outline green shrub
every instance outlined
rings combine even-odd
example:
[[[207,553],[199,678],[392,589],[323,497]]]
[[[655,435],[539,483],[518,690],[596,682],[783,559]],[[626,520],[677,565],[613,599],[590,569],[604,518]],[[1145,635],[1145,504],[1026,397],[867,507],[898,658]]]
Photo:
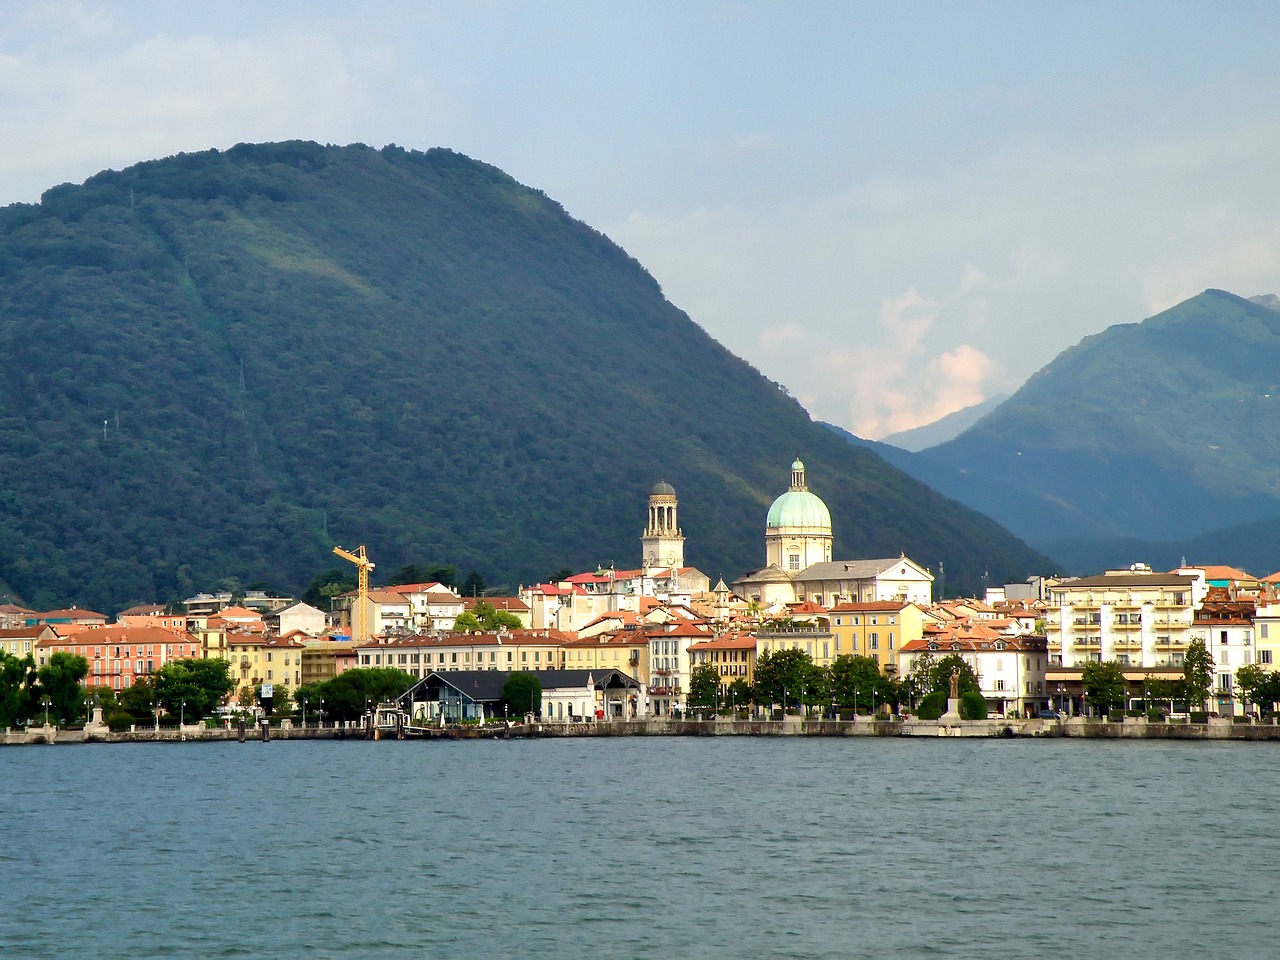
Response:
[[[137,721],[132,714],[125,712],[116,712],[109,715],[106,719],[106,723],[109,729],[113,732],[127,732]]]
[[[947,709],[947,692],[938,690],[929,694],[921,700],[917,710],[917,715],[923,720],[938,720]]]
[[[1109,712],[1108,717],[1109,722],[1118,723],[1123,721],[1125,715],[1124,712],[1118,709],[1114,709]]]
[[[882,722],[891,720],[892,718],[891,714],[886,710],[883,709],[876,713],[875,718],[878,721]]]
[[[1165,716],[1160,710],[1152,708],[1147,711],[1146,716],[1149,722],[1165,722]]]
[[[961,695],[959,709],[961,718],[965,720],[985,720],[988,714],[988,710],[986,701],[982,694],[976,691],[969,691]]]
[[[1192,723],[1207,723],[1209,718],[1208,713],[1203,711],[1193,711],[1189,713],[1189,721]]]
[[[840,720],[849,721],[854,720],[855,714],[853,709],[840,708],[838,715]]]
[[[1140,718],[1144,715],[1141,710],[1132,709],[1125,711],[1125,716],[1131,718]]]

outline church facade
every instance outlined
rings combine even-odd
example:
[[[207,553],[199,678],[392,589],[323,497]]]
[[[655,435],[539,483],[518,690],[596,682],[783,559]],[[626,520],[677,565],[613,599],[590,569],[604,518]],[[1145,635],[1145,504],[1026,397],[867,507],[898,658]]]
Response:
[[[773,502],[765,521],[765,566],[733,582],[734,593],[765,608],[806,601],[829,607],[842,603],[863,603],[879,601],[900,601],[928,606],[932,601],[933,574],[905,556],[866,560],[832,560],[833,532],[830,513],[824,502],[807,487],[804,463],[797,459],[791,466],[791,486]]]

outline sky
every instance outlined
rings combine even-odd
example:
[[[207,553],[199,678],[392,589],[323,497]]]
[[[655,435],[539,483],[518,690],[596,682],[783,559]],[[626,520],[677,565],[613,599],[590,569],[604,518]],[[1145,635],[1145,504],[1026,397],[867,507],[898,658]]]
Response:
[[[452,149],[495,165],[614,239],[653,274],[669,299],[718,340],[798,398],[812,415],[873,439],[924,423],[1018,386],[1065,348],[1116,323],[1136,322],[1213,286],[1246,296],[1280,291],[1280,4],[1233,2],[703,2],[397,1],[5,2],[0,5],[0,204],[35,202],[48,187],[178,152],[284,139]]]

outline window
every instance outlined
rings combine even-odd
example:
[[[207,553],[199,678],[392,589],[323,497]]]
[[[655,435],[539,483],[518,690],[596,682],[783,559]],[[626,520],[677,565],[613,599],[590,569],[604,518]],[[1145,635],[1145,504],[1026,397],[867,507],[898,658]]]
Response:
[[[1218,675],[1218,693],[1229,694],[1232,692],[1232,684],[1233,676],[1229,673],[1223,673]]]
[[[1260,633],[1260,637],[1264,639],[1268,638],[1268,623],[1262,623],[1259,625]]]
[[[997,679],[995,682],[995,689],[998,691],[1003,691],[1005,688],[1005,681],[1002,679]]]
[[[788,558],[788,568],[793,571],[800,571],[800,554],[790,554]]]
[[[1258,650],[1258,663],[1268,665],[1272,664],[1272,650]]]
[[[878,633],[873,632],[868,635],[869,650],[878,650]],[[876,657],[877,661],[878,663],[878,657]]]

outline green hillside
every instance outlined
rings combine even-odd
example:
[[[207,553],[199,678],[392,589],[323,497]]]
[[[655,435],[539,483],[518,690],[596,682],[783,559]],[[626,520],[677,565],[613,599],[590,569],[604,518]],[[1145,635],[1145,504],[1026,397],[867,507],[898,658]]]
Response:
[[[763,517],[798,452],[809,464],[811,485],[832,507],[839,553],[863,557],[903,551],[929,565],[945,559],[949,584],[976,585],[985,568],[995,577],[1023,577],[1047,562],[993,523],[938,496],[817,426],[783,391],[726,351],[665,299],[655,281],[618,246],[497,169],[451,152],[283,143],[172,157],[51,189],[38,204],[0,209],[0,339],[10,363],[0,394],[0,578],[37,607],[71,602],[111,610],[131,602],[188,595],[226,576],[296,591],[320,569],[335,565],[330,546],[366,543],[382,574],[404,563],[451,563],[512,587],[566,567],[637,564],[648,488],[661,477],[677,486],[689,562],[728,578],[763,563]]]
[[[1080,342],[1031,378],[1014,396],[955,439],[922,452],[922,458],[953,473],[939,488],[974,505],[990,507],[992,516],[1032,543],[1126,537],[1169,540],[1275,514],[1280,508],[1280,443],[1270,428],[1280,410],[1280,312],[1222,291],[1209,290],[1141,323],[1116,326]],[[1018,492],[1022,497],[982,494],[990,485]]]

